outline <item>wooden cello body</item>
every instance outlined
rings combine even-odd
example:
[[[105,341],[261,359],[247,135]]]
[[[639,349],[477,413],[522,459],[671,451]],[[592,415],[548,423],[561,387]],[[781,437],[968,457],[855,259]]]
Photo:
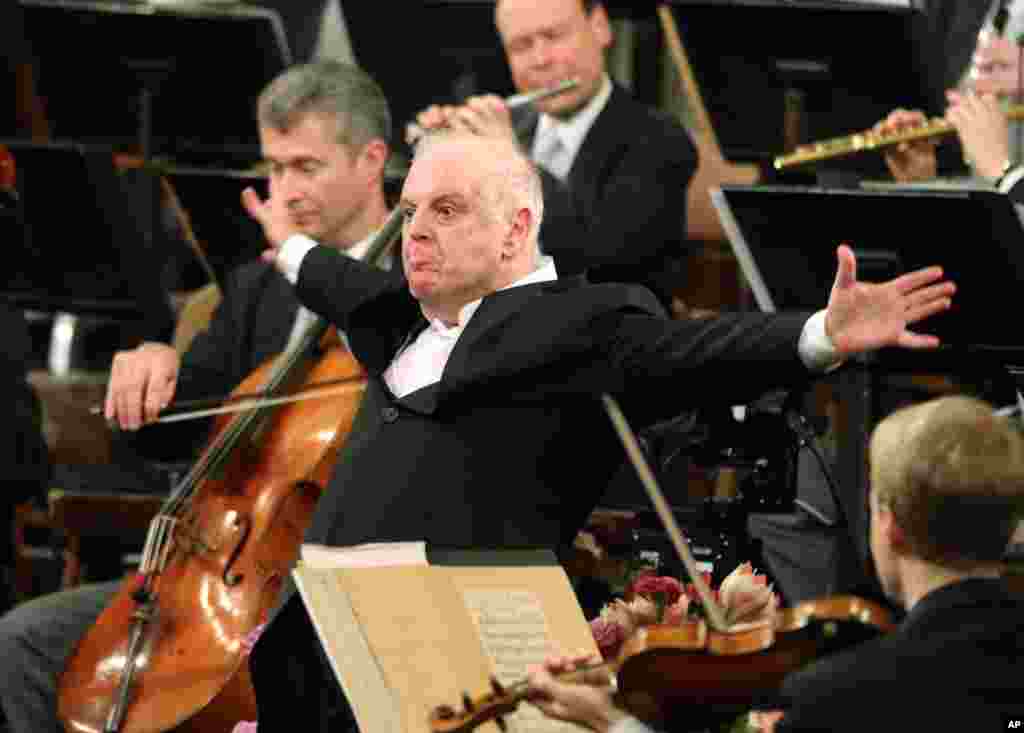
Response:
[[[70,657],[59,682],[58,714],[67,731],[153,733],[174,729],[205,732],[228,731],[240,720],[256,719],[255,700],[245,660],[247,637],[264,621],[297,554],[318,497],[326,485],[339,447],[348,435],[365,387],[365,373],[352,355],[337,344],[290,367],[289,386],[343,380],[352,387],[325,397],[238,416],[221,417],[214,425],[211,442],[196,464],[208,467],[187,502],[164,508],[175,524],[162,550],[164,561],[158,573],[129,578]],[[280,367],[267,362],[236,387],[238,395],[266,389],[268,373]],[[248,423],[238,436],[240,419]]]

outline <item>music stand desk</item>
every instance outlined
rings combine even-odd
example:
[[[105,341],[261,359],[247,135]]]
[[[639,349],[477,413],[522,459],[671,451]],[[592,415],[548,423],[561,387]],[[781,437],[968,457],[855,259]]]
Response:
[[[845,402],[849,440],[839,446],[836,464],[843,483],[850,481],[843,501],[862,560],[867,558],[867,519],[863,510],[863,493],[867,483],[865,452],[871,429],[881,416],[877,395],[879,379],[894,372],[947,373],[974,378],[1010,379],[1007,368],[1024,364],[1024,335],[1016,325],[1014,306],[1024,275],[1024,227],[1016,206],[1007,196],[987,188],[935,190],[840,190],[811,187],[755,186],[724,186],[712,190],[712,199],[739,265],[761,311],[816,310],[826,305],[837,267],[835,248],[842,243],[850,244],[858,258],[858,278],[878,282],[924,266],[939,265],[957,286],[952,308],[911,327],[916,331],[938,335],[944,345],[936,350],[915,351],[888,349],[855,359],[836,376]]]

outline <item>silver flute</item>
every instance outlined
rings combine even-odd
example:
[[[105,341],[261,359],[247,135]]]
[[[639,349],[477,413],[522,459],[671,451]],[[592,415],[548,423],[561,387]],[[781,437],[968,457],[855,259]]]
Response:
[[[511,110],[560,94],[575,88],[579,83],[578,79],[573,78],[562,81],[552,86],[533,90],[528,92],[511,95],[504,100],[507,107]],[[426,132],[415,122],[408,124],[406,130],[406,141],[411,145]]]

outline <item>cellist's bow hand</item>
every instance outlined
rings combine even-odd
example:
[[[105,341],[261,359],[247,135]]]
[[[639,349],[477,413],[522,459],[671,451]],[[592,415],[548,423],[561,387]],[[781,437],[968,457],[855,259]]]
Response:
[[[597,655],[586,654],[573,657],[565,656],[550,657],[542,664],[531,669],[527,679],[528,689],[526,699],[550,717],[582,725],[598,733],[604,733],[617,721],[627,716],[626,712],[615,706],[612,697],[614,691],[608,671],[602,667],[586,670],[585,668],[601,664]],[[564,677],[578,671],[573,682],[565,681]]]
[[[155,342],[145,342],[135,349],[116,353],[113,359],[104,407],[104,414],[108,424],[126,430],[135,430],[156,420],[161,412],[171,401],[175,393],[180,361],[177,351],[169,345]]]

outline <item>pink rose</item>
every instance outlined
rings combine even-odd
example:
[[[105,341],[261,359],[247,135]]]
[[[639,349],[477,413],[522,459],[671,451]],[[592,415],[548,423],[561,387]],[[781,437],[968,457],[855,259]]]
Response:
[[[778,598],[767,583],[767,577],[755,573],[751,564],[747,562],[740,565],[724,579],[719,589],[720,601],[731,623],[754,621],[774,616],[779,604]]]
[[[616,656],[626,637],[624,630],[619,624],[601,617],[597,617],[590,622],[591,630],[596,643],[604,659],[609,660]]]

